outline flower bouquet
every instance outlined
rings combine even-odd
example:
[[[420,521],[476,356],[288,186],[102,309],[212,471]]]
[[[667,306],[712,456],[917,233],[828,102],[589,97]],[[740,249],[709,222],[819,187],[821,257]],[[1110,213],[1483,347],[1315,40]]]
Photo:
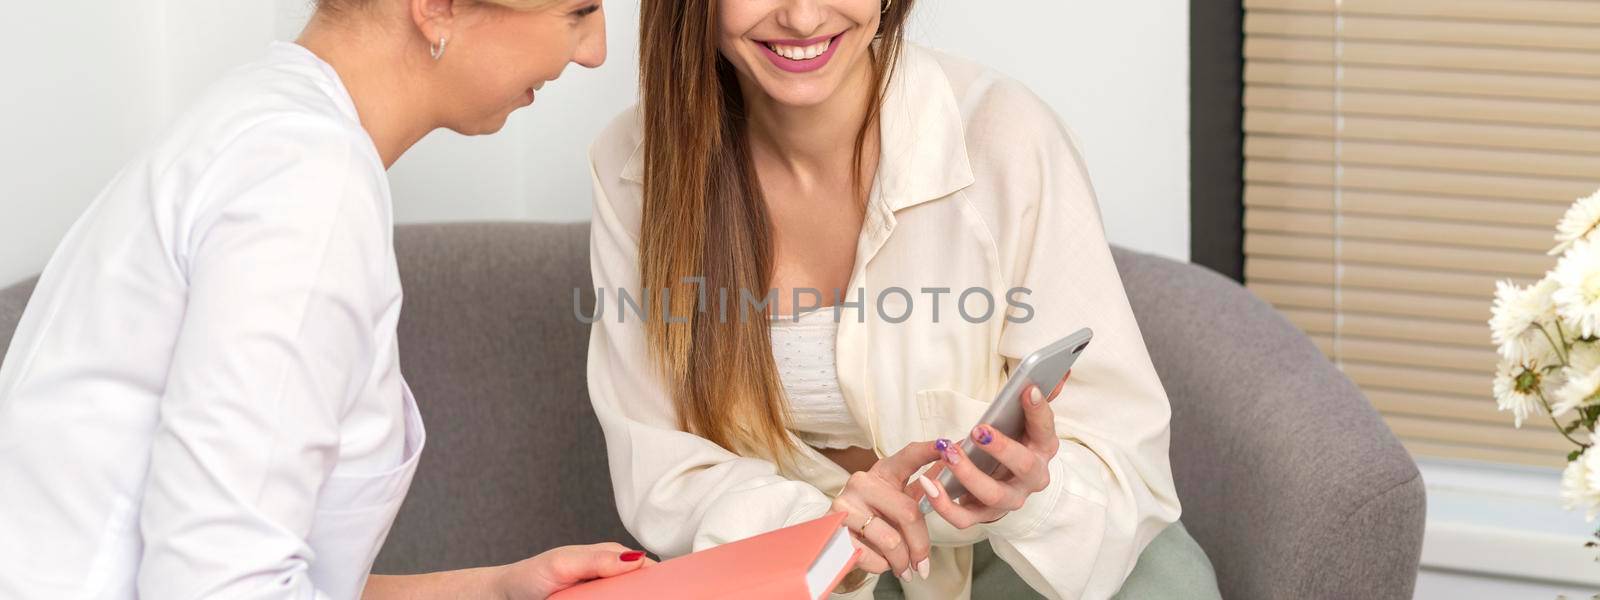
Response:
[[[1582,508],[1591,522],[1600,514],[1600,442],[1595,426],[1600,417],[1600,234],[1600,192],[1576,201],[1559,222],[1551,255],[1561,255],[1555,268],[1537,282],[1524,287],[1509,281],[1497,281],[1489,328],[1500,358],[1492,389],[1500,410],[1511,413],[1518,428],[1527,419],[1548,417],[1562,435],[1573,444],[1562,479],[1562,498],[1567,509]]]

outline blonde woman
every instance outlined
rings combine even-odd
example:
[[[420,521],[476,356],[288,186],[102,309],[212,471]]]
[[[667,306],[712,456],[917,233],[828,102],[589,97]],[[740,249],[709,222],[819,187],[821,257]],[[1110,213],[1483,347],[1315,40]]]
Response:
[[[841,593],[884,598],[1107,598],[1217,597],[1207,559],[1176,523],[1180,510],[1168,460],[1169,408],[1113,264],[1090,183],[1073,141],[1050,109],[1020,85],[982,66],[901,43],[913,0],[644,0],[641,22],[641,106],[619,117],[590,150],[596,189],[591,258],[596,284],[605,292],[669,297],[650,320],[608,317],[594,324],[589,361],[590,393],[607,438],[619,510],[625,524],[645,546],[668,557],[842,511],[864,557]],[[1019,440],[975,424],[1022,357],[1082,327],[1092,327],[1096,338],[1064,387],[1025,392],[1027,431]],[[955,441],[966,438],[983,447],[1005,467],[992,476],[975,469]],[[948,468],[970,493],[956,504],[932,476]],[[934,511],[924,517],[916,505],[926,497]]]
[[[493,133],[571,63],[597,68],[606,56],[601,0],[324,0],[296,44],[274,44],[262,59],[233,71],[216,84],[149,149],[120,172],[72,228],[41,277],[0,374],[0,598],[215,598],[541,598],[576,581],[638,569],[643,555],[614,544],[559,549],[513,565],[406,577],[367,577],[409,484],[425,439],[422,423],[400,370],[395,336],[402,295],[391,240],[393,211],[384,171],[423,136],[440,127],[468,134]]]

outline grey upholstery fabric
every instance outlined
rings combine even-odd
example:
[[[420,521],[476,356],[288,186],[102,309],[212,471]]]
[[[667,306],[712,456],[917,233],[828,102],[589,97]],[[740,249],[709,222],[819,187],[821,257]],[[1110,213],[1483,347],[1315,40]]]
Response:
[[[0,290],[0,361],[4,360],[4,353],[14,335],[16,327],[29,298],[37,282],[37,277],[33,277]]]
[[[589,405],[586,383],[586,356],[589,328],[575,317],[573,290],[588,290],[585,315],[593,304],[588,261],[588,225],[454,224],[398,227],[396,245],[405,296],[399,335],[402,369],[418,401],[429,436],[413,485],[374,569],[381,573],[401,573],[508,563],[555,546],[613,540],[635,545],[616,514],[602,433]]]
[[[1187,528],[1211,558],[1226,598],[1410,598],[1415,579],[1424,520],[1424,491],[1416,466],[1359,392],[1296,329],[1248,291],[1202,268],[1118,249],[1115,257],[1154,362],[1173,402],[1172,459]],[[586,399],[585,367],[588,328],[573,317],[573,288],[589,288],[586,225],[508,224],[402,225],[395,238],[406,296],[400,336],[403,369],[418,399],[430,435],[411,491],[374,569],[385,574],[512,562],[556,545],[612,540],[632,544],[614,509],[601,434]],[[32,282],[0,291],[0,342],[8,342]]]
[[[1418,564],[1425,516],[1424,487],[1415,463],[1357,389],[1293,325],[1246,289],[1206,269],[1119,249],[1114,254],[1153,361],[1168,393],[1173,410],[1171,457],[1185,524],[1213,561],[1224,598],[1411,598]]]

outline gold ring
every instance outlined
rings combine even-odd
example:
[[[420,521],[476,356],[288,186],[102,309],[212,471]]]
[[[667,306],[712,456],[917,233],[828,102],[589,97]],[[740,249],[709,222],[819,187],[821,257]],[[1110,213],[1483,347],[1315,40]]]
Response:
[[[860,531],[863,535],[865,533],[865,529],[876,519],[876,515],[874,514],[868,516],[868,517],[859,528]]]

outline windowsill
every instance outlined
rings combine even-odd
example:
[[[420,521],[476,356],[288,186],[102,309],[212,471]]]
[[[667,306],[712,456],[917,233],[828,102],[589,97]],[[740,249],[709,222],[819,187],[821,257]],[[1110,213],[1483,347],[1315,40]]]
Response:
[[[1427,489],[1427,519],[1421,568],[1509,578],[1600,587],[1600,570],[1595,562],[1600,550],[1584,547],[1595,528],[1580,511],[1566,511],[1560,504],[1560,470],[1425,458],[1417,460]]]

